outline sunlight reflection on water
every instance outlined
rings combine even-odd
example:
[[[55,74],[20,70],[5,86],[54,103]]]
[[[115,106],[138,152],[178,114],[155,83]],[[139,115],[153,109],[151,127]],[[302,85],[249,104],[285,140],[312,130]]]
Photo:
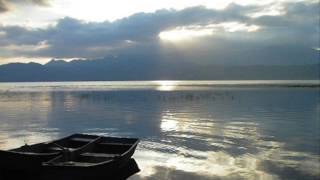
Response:
[[[0,91],[0,149],[7,149],[16,147],[26,143],[30,144],[55,139],[76,132],[89,133],[103,135],[139,137],[141,141],[134,156],[142,171],[129,179],[302,179],[320,179],[319,126],[319,97],[318,88],[213,88],[196,90],[196,86],[190,89],[180,89],[169,81],[162,83],[154,89],[129,89],[120,91],[110,90],[82,90],[54,91],[45,89],[30,91],[17,90],[5,91]]]

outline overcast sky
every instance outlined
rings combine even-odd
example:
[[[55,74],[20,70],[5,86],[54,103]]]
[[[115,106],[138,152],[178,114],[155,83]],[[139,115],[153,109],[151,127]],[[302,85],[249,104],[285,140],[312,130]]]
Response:
[[[0,0],[0,64],[15,62],[33,62],[45,63],[52,58],[56,58],[69,60],[74,58],[91,59],[105,57],[115,57],[131,53],[140,54],[140,57],[149,57],[155,55],[168,59],[173,58],[177,60],[195,61],[196,63],[227,64],[307,64],[319,62],[320,47],[319,42],[319,1],[275,0],[240,0],[236,1],[206,0],[132,0],[128,1],[120,0],[114,1],[102,0]]]

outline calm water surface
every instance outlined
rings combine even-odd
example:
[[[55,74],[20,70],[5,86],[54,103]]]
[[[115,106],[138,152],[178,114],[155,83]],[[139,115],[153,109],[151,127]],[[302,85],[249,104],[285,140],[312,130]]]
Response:
[[[164,81],[153,82],[79,82],[57,83],[0,83],[0,149],[7,149],[22,145],[26,142],[29,144],[59,138],[77,132],[116,136],[133,137],[138,137],[142,140],[138,147],[134,156],[141,170],[138,174],[134,175],[129,179],[228,179],[320,179],[320,110],[319,81],[192,81],[188,82]]]

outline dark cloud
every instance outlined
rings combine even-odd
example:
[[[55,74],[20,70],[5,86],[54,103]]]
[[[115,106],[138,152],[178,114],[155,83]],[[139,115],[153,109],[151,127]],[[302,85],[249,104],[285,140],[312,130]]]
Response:
[[[52,0],[4,0],[7,1],[9,3],[15,4],[24,3],[29,3],[42,6],[48,6]]]
[[[28,0],[29,2],[39,5],[46,6],[50,5],[50,1],[52,0]]]
[[[0,46],[7,47],[5,52],[12,51],[11,56],[49,57],[68,58],[72,57],[93,58],[112,55],[135,55],[140,58],[163,58],[180,59],[205,63],[257,63],[261,64],[268,63],[304,63],[317,61],[317,53],[313,47],[319,47],[319,33],[319,14],[317,17],[318,3],[298,2],[300,3],[283,3],[285,13],[278,16],[262,16],[255,18],[248,16],[248,14],[261,11],[264,7],[258,6],[242,6],[235,4],[230,4],[226,9],[220,10],[209,9],[201,6],[189,8],[182,10],[159,10],[153,13],[140,13],[112,22],[85,22],[67,17],[59,20],[56,25],[45,29],[29,29],[17,26],[0,26],[0,31],[5,32],[0,42]],[[180,48],[161,42],[158,36],[160,32],[183,26],[203,26],[227,22],[236,22],[248,25],[256,25],[262,28],[256,32],[228,32],[222,29],[215,31],[213,36],[201,38]],[[25,48],[12,48],[12,45],[25,45]],[[0,56],[4,56],[4,53],[0,52]],[[48,1],[37,1],[38,3]]]
[[[0,13],[9,11],[9,8],[7,3],[6,0],[0,0]]]
[[[6,32],[6,37],[1,43],[2,45],[7,44],[21,44],[36,45],[41,41],[45,41],[52,47],[48,50],[45,50],[37,53],[44,55],[64,57],[74,57],[86,52],[88,57],[94,56],[98,52],[102,55],[101,53],[106,53],[106,49],[131,45],[133,45],[127,42],[144,43],[152,41],[158,41],[158,35],[161,31],[179,26],[214,23],[229,21],[240,20],[246,17],[240,14],[236,15],[232,9],[223,11],[214,10],[199,6],[199,7],[188,8],[181,11],[171,10],[160,10],[153,13],[138,13],[131,16],[111,23],[106,21],[101,23],[84,22],[68,17],[59,20],[56,26],[45,29],[34,29],[32,30],[17,26],[3,27],[1,29]]]
[[[0,0],[0,13],[6,12],[10,10],[10,6],[15,6],[17,4],[25,3],[29,3],[41,6],[49,6],[51,0]]]

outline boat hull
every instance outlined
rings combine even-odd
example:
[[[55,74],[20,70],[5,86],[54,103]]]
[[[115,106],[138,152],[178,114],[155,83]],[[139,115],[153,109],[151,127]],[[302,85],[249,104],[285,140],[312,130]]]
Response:
[[[110,179],[114,179],[118,180],[122,179],[126,179],[131,176],[140,171],[139,167],[134,159],[130,159],[125,165],[111,171],[104,169],[100,171],[91,171],[86,174],[82,172],[78,172],[58,171],[41,171],[38,173],[28,174],[18,173],[7,173],[4,175],[0,175],[0,179],[9,180],[19,179],[30,180],[82,180],[105,179],[103,180]]]
[[[31,173],[40,170],[41,168],[42,163],[54,158],[58,156],[59,154],[60,153],[44,154],[35,154],[37,153],[31,154],[19,153],[15,152],[5,151],[0,151],[0,161],[1,159],[0,167],[2,171],[20,171],[29,172]]]
[[[103,137],[101,136],[80,134],[75,134],[59,140],[31,145],[5,151],[0,151],[0,171],[9,174],[14,174],[17,172],[27,175],[34,174],[43,174],[52,176],[71,177],[92,177],[92,175],[105,175],[105,172],[116,172],[120,169],[128,165],[134,153],[139,141],[138,139],[132,138]]]

